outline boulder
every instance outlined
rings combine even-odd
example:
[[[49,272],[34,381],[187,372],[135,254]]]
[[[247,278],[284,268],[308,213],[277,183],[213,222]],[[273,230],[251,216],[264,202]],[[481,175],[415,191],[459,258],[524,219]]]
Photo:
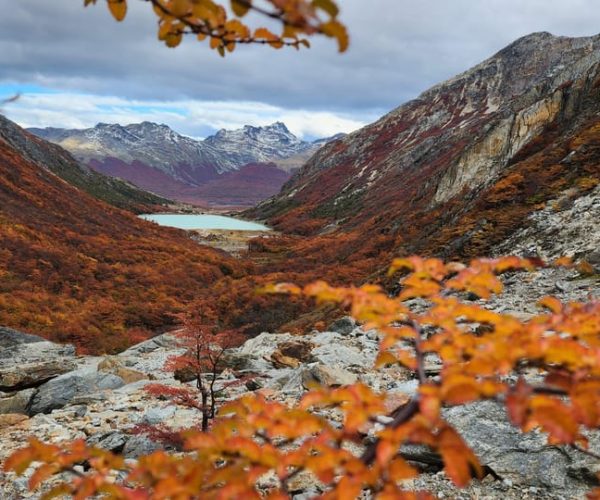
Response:
[[[321,332],[312,339],[317,346],[312,350],[312,356],[314,360],[326,365],[339,365],[345,367],[353,366],[363,369],[369,369],[373,367],[377,351],[377,342],[367,338],[366,336],[354,337],[345,337],[335,332]]]
[[[90,397],[101,391],[109,389],[115,389],[124,385],[123,379],[113,374],[87,370],[77,370],[58,377],[53,379],[39,387],[38,391],[32,399],[28,408],[28,415],[34,415],[40,413],[48,413],[55,409],[62,408],[74,400],[83,401],[77,396],[83,396]]]
[[[478,402],[467,405],[454,407],[444,410],[444,416],[460,433],[479,458],[482,464],[488,466],[500,477],[515,484],[545,488],[562,495],[566,498],[583,498],[585,491],[598,482],[593,472],[597,469],[597,460],[569,448],[547,445],[547,435],[537,431],[523,433],[509,422],[504,406],[495,402]],[[592,440],[592,450],[597,446],[598,436]]]
[[[329,387],[335,387],[353,384],[357,382],[357,376],[338,366],[331,366],[320,364],[316,364],[309,367],[302,372],[302,382],[304,387],[308,389],[315,383],[321,385]]]
[[[120,357],[134,357],[141,354],[148,353],[163,348],[175,348],[179,346],[179,341],[176,336],[171,333],[164,333],[166,334],[159,335],[150,339],[135,345],[124,351],[119,354]]]
[[[136,370],[124,366],[123,360],[116,356],[107,356],[97,365],[97,371],[105,373],[110,373],[119,377],[127,384],[151,378],[151,376]]]
[[[13,393],[0,393],[0,414],[27,414],[27,408],[33,396],[36,392],[36,389],[32,388],[33,389],[27,389]]]
[[[197,376],[196,372],[193,368],[189,366],[185,366],[177,369],[174,372],[173,377],[177,380],[183,383],[191,382],[196,380]]]
[[[86,444],[90,446],[95,446],[114,453],[120,453],[124,448],[130,436],[118,431],[113,431],[105,434],[99,433],[92,436],[86,440]]]
[[[176,411],[176,407],[171,405],[171,406],[149,408],[142,417],[142,423],[151,425],[155,425],[160,424],[168,420],[173,417]]]
[[[295,368],[299,366],[300,362],[298,359],[284,355],[279,349],[271,353],[270,360],[275,368]]]
[[[346,316],[331,323],[327,330],[338,333],[342,335],[348,335],[354,331],[357,327],[356,321],[352,317]]]
[[[150,454],[165,447],[160,444],[151,440],[147,437],[142,435],[132,435],[127,441],[122,451],[123,456],[126,458],[137,458],[141,456]]]
[[[312,351],[315,346],[313,343],[303,340],[291,340],[289,341],[285,341],[278,344],[277,352],[284,356],[295,359],[304,363],[312,362]]]
[[[289,334],[274,334],[265,332],[257,336],[246,341],[241,347],[233,349],[229,349],[224,353],[223,360],[224,365],[235,370],[246,370],[254,372],[263,373],[273,368],[269,360],[272,353],[277,350],[280,342],[291,341],[296,338]]]
[[[4,349],[10,347],[20,344],[29,343],[41,342],[46,340],[43,338],[38,336],[25,333],[10,328],[4,327],[0,327],[0,349]]]
[[[43,340],[35,342],[25,342],[17,343],[5,348],[0,349],[0,359],[7,360],[11,363],[22,363],[42,361],[47,361],[59,358],[71,358],[75,356],[75,349],[73,345],[67,344],[63,345]]]
[[[11,391],[34,387],[38,386],[51,379],[75,369],[76,365],[73,361],[69,361],[60,359],[50,359],[46,361],[41,360],[28,363],[8,363],[0,369],[0,390]]]

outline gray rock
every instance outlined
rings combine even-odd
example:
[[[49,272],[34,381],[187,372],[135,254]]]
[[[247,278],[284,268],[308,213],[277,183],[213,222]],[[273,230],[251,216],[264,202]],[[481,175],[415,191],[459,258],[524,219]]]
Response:
[[[460,433],[479,458],[482,463],[492,468],[495,473],[514,484],[546,488],[563,494],[568,498],[583,497],[584,491],[589,490],[591,473],[598,466],[595,460],[568,449],[548,445],[546,435],[536,431],[524,434],[508,421],[505,409],[501,404],[493,402],[479,402],[468,405],[453,407],[444,411],[444,416]],[[572,464],[579,458],[577,465]]]
[[[0,414],[27,414],[27,407],[34,394],[36,393],[36,389],[32,388],[33,389],[27,389],[13,393],[0,393]]]
[[[46,361],[58,358],[71,357],[75,356],[75,347],[69,344],[63,345],[43,340],[43,341],[18,343],[6,348],[0,350],[0,359],[8,360],[12,363],[18,363],[40,361]]]
[[[77,367],[74,362],[63,359],[50,360],[46,361],[39,361],[28,363],[16,363],[8,364],[0,369],[0,389],[5,391],[18,390],[38,386],[49,380],[73,370]]]
[[[86,370],[78,370],[58,377],[46,383],[39,387],[38,391],[32,399],[28,409],[28,415],[34,415],[40,413],[48,413],[55,409],[62,408],[74,400],[79,396],[88,396],[103,390],[110,389],[115,389],[124,385],[124,381],[120,377],[110,374]]]
[[[178,339],[173,335],[168,333],[166,334],[162,334],[135,345],[119,354],[122,357],[129,357],[136,356],[140,354],[147,353],[163,348],[173,348],[178,346]]]
[[[318,345],[312,350],[312,355],[315,360],[326,365],[339,365],[345,367],[356,367],[362,369],[369,369],[373,366],[377,352],[377,343],[368,339],[365,335],[354,337],[347,337],[335,332],[321,332],[314,337],[314,343]]]
[[[142,423],[153,425],[159,424],[164,422],[169,419],[175,414],[176,410],[175,406],[167,406],[165,407],[157,407],[148,409],[144,414],[142,418]]]
[[[0,349],[11,347],[15,345],[26,343],[32,343],[45,341],[45,339],[41,337],[34,335],[25,333],[6,327],[0,327]]]
[[[585,257],[588,263],[593,266],[596,271],[600,273],[600,249],[596,249],[588,254]]]
[[[120,453],[124,448],[130,436],[119,431],[115,431],[104,434],[96,434],[87,439],[86,442],[89,446],[95,446],[111,452]]]
[[[134,435],[128,439],[122,451],[123,456],[126,458],[137,458],[143,455],[147,455],[164,447],[157,443],[142,435]]]
[[[328,328],[328,330],[339,333],[342,335],[349,335],[357,326],[356,321],[352,317],[346,316],[333,322]]]
[[[296,338],[289,334],[274,334],[266,332],[248,340],[240,347],[236,349],[230,349],[225,353],[224,360],[224,365],[236,370],[246,370],[259,373],[263,373],[272,369],[272,365],[269,360],[271,355],[277,350],[280,342],[289,342]]]
[[[317,364],[305,369],[302,373],[302,382],[304,387],[308,389],[311,385],[315,383],[326,386],[331,387],[341,386],[353,384],[357,381],[357,376],[338,366],[330,366],[321,364]]]

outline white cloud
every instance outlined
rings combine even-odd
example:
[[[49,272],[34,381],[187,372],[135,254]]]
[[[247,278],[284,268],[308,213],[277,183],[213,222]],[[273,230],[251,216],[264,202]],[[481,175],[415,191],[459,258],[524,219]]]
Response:
[[[65,92],[55,93],[26,93],[4,110],[8,117],[25,127],[85,128],[94,126],[97,122],[129,124],[144,121],[165,123],[178,132],[195,137],[204,136],[220,128],[233,129],[248,125],[263,126],[278,121],[284,121],[291,131],[300,137],[326,137],[341,132],[350,132],[364,126],[371,117],[366,120],[348,115],[324,111],[314,111],[287,109],[258,102],[179,100],[171,101],[135,100],[118,97]]]

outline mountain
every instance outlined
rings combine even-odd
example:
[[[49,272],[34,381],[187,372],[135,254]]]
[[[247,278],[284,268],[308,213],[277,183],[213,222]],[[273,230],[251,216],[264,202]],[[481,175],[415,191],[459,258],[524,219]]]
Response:
[[[286,233],[328,236],[349,244],[337,244],[338,252],[353,258],[359,250],[370,254],[422,252],[451,256],[489,255],[494,245],[528,223],[528,217],[550,200],[560,198],[568,188],[573,199],[593,189],[600,178],[600,36],[577,38],[558,37],[547,33],[535,33],[518,40],[477,66],[426,91],[417,98],[395,109],[376,122],[323,147],[284,186],[281,193],[248,212],[248,216],[264,219]]]
[[[162,331],[176,323],[175,315],[208,286],[227,275],[240,275],[243,265],[221,252],[197,244],[182,231],[157,226],[100,200],[86,191],[96,192],[108,199],[120,199],[138,191],[128,187],[130,193],[109,191],[112,185],[124,190],[123,184],[83,169],[61,148],[32,136],[3,118],[0,122],[0,324],[23,329],[60,341],[70,341],[89,351],[112,351],[126,346],[134,339]],[[70,178],[77,184],[85,181],[83,187],[72,185]],[[95,182],[88,185],[86,175]]]
[[[263,194],[264,178],[257,179],[257,187],[245,182],[236,188],[248,189],[248,197],[233,196],[231,200],[223,198],[224,204],[235,204],[250,205],[275,193],[289,176],[288,172],[298,168],[322,145],[323,141],[307,142],[299,140],[281,121],[265,127],[246,126],[241,129],[232,131],[222,130],[204,140],[198,140],[178,134],[165,125],[144,122],[123,126],[116,124],[99,124],[90,129],[72,130],[52,128],[41,129],[31,128],[30,132],[60,145],[94,169],[108,175],[125,179],[144,189],[187,202],[211,203],[213,198],[202,196],[207,191],[194,189],[210,181],[218,182],[222,175],[236,171],[250,164],[265,164],[283,162],[280,169],[284,174],[272,169],[262,171],[273,173],[269,189]],[[233,178],[229,177],[224,185],[216,188],[223,193],[226,186],[231,186]]]
[[[145,213],[150,212],[167,203],[166,199],[145,192],[126,182],[99,174],[83,164],[75,160],[67,151],[36,136],[27,132],[0,114],[0,140],[16,149],[29,161],[49,170],[70,184],[109,204],[138,213]]]

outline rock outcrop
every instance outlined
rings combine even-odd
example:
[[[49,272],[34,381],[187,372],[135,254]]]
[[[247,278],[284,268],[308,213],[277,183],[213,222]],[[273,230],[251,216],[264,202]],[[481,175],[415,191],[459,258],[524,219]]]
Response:
[[[372,124],[320,149],[283,188],[281,193],[248,212],[248,216],[265,220],[281,231],[306,235],[317,235],[342,241],[338,254],[372,253],[393,248],[396,253],[435,253],[439,255],[470,257],[490,253],[493,246],[518,229],[527,227],[532,221],[527,216],[545,202],[559,197],[569,189],[573,199],[587,193],[600,179],[600,149],[600,35],[581,38],[556,37],[548,33],[535,33],[518,40],[477,66],[424,92],[417,98],[400,106]]]

